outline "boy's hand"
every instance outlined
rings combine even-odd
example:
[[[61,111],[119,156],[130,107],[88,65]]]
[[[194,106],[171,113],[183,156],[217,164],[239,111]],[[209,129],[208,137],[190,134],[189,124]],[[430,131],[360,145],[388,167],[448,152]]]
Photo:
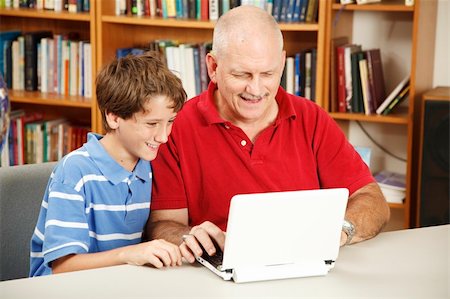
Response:
[[[125,247],[123,249],[120,254],[120,256],[124,263],[135,265],[141,265],[150,264],[157,268],[161,268],[164,266],[178,266],[182,265],[181,254],[178,246],[174,244],[161,239],[160,239]]]

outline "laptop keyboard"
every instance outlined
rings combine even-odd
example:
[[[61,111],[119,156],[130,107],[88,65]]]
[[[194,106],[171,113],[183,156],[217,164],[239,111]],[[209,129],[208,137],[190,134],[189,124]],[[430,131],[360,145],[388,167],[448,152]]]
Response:
[[[209,256],[208,254],[201,244],[200,243],[201,250],[202,248],[203,253],[201,257],[215,267],[216,269],[221,270],[220,268],[222,264],[223,258],[223,252],[218,245],[214,244],[216,248],[216,254],[212,256]]]

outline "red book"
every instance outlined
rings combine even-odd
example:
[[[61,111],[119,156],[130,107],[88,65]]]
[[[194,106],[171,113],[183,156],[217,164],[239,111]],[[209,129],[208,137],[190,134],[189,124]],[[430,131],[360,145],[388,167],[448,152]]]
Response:
[[[365,51],[367,59],[368,69],[368,75],[371,97],[371,104],[370,102],[371,113],[374,113],[384,100],[386,97],[386,95],[382,63],[380,49],[373,49]]]
[[[201,20],[208,21],[209,19],[209,0],[201,0]]]
[[[336,48],[337,67],[336,67],[337,89],[338,112],[346,112],[346,97],[345,74],[345,67],[344,56],[345,46],[340,46]]]

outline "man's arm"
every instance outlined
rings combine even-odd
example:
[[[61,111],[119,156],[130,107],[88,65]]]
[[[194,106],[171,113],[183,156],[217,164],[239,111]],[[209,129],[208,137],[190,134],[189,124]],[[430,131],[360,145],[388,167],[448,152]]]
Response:
[[[378,234],[386,224],[390,217],[390,209],[377,183],[370,183],[353,193],[349,198],[345,218],[355,226],[356,232],[350,243],[351,244],[363,241],[372,238]],[[347,237],[346,233],[342,233],[341,240],[341,245],[345,244]]]
[[[225,233],[213,223],[206,221],[199,225],[192,227],[188,226],[188,211],[185,207],[184,209],[162,210],[155,210],[151,212],[150,218],[147,224],[147,234],[150,239],[164,239],[175,244],[180,245],[180,250],[182,255],[188,262],[193,263],[195,260],[195,256],[201,256],[203,252],[200,246],[200,243],[210,256],[216,254],[216,249],[212,240],[213,238],[221,249],[224,250],[225,237]]]

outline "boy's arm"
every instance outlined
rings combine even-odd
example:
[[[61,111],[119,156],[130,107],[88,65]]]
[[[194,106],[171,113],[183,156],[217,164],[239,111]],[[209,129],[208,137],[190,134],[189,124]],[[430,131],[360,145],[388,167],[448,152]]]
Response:
[[[150,264],[157,268],[165,266],[176,266],[182,264],[180,251],[178,246],[164,240],[153,240],[153,241],[122,247],[107,251],[95,253],[77,254],[72,254],[53,261],[52,268],[52,273],[59,273],[97,268],[124,264],[141,265]]]

